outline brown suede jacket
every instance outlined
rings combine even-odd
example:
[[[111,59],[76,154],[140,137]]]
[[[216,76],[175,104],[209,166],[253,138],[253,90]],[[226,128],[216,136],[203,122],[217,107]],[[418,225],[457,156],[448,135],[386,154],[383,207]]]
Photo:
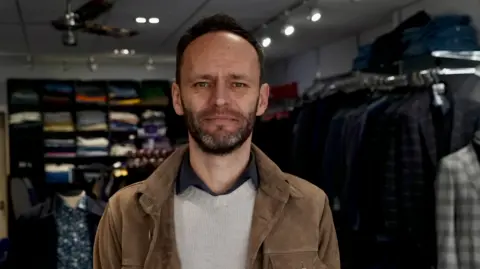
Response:
[[[248,254],[249,269],[340,269],[339,250],[330,207],[325,193],[313,185],[292,175],[284,173],[263,153],[257,147],[253,147],[260,179],[260,184],[255,203],[251,231]],[[173,219],[174,184],[183,155],[187,149],[187,145],[175,151],[147,180],[129,186],[119,191],[110,199],[97,231],[94,249],[94,269],[181,269],[179,257],[177,252]]]

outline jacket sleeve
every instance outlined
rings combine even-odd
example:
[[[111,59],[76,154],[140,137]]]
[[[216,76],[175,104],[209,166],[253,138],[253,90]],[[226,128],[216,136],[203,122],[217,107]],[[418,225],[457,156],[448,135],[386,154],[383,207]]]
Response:
[[[327,269],[340,269],[340,261],[339,250],[336,232],[333,220],[332,214],[329,203],[328,198],[325,198],[323,210],[320,222],[319,229],[320,241],[318,253],[320,260],[325,264]]]
[[[121,268],[121,248],[120,235],[119,227],[115,223],[115,217],[109,203],[108,204],[100,221],[95,238],[93,258],[94,264],[93,269],[117,269]]]
[[[455,192],[456,188],[455,183],[455,175],[459,172],[454,172],[446,160],[442,160],[436,182],[436,219],[437,235],[438,269],[455,269],[459,268],[457,250],[461,246],[457,246],[456,239],[456,234],[455,219],[458,213],[455,209]]]

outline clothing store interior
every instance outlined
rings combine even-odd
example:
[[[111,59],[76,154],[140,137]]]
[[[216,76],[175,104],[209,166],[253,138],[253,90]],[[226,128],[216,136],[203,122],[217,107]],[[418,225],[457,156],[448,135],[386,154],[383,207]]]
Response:
[[[338,238],[342,269],[444,268],[480,268],[480,40],[480,1],[476,0],[253,0],[101,1],[89,0],[61,1],[1,0],[0,7],[0,90],[0,151],[0,268],[7,268],[8,260],[33,260],[39,269],[74,268],[79,261],[92,262],[93,241],[97,225],[109,198],[122,188],[145,179],[179,146],[188,141],[184,119],[176,114],[171,104],[171,85],[175,78],[175,46],[182,34],[201,18],[218,13],[229,14],[255,35],[265,52],[264,80],[271,86],[268,110],[256,118],[252,141],[284,171],[304,179],[322,189],[328,197]],[[68,261],[70,265],[58,264],[57,260]],[[60,234],[75,235],[60,238]]]

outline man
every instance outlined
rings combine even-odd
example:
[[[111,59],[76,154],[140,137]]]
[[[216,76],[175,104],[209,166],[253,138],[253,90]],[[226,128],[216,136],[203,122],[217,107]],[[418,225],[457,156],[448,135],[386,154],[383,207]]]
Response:
[[[225,15],[215,15],[199,22],[182,37],[177,46],[177,67],[176,82],[172,87],[172,100],[176,113],[185,117],[189,133],[189,144],[177,150],[146,180],[123,189],[111,198],[98,229],[94,251],[94,269],[140,268],[151,269],[224,269],[297,268],[316,269],[321,268],[340,269],[336,235],[328,202],[324,192],[303,180],[282,172],[268,157],[252,144],[251,140],[255,117],[263,114],[268,106],[269,86],[261,83],[263,56],[262,51],[255,39],[231,18]]]

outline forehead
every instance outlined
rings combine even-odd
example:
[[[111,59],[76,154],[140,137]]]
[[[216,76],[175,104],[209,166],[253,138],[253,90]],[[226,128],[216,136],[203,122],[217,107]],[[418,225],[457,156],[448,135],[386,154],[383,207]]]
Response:
[[[246,40],[239,36],[228,32],[212,32],[204,35],[194,40],[185,50],[183,60],[183,67],[188,71],[198,73],[218,72],[220,70],[227,72],[259,72],[259,61],[257,53],[253,46]]]

